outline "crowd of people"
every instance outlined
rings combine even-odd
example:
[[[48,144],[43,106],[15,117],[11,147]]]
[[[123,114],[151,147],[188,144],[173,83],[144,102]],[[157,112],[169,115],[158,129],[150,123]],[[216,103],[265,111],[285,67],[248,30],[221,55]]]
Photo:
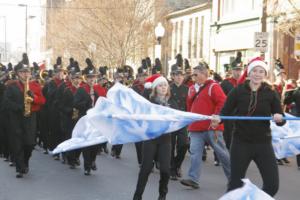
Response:
[[[277,125],[282,126],[285,122],[283,118],[285,111],[300,117],[300,91],[296,81],[286,81],[286,74],[282,65],[277,76],[277,80],[273,85],[265,81],[270,70],[268,65],[260,58],[252,59],[245,69],[239,52],[236,59],[227,68],[227,73],[224,79],[218,74],[210,70],[207,63],[201,62],[195,67],[190,67],[188,59],[183,59],[179,53],[176,57],[176,62],[171,68],[171,81],[161,74],[162,66],[158,58],[152,65],[150,58],[143,59],[135,79],[133,69],[129,66],[124,66],[117,69],[111,82],[107,77],[107,67],[95,67],[91,59],[86,59],[87,66],[82,70],[77,61],[71,58],[67,67],[63,67],[62,59],[58,57],[52,70],[41,69],[35,62],[32,67],[26,54],[23,54],[23,59],[16,65],[1,66],[0,83],[0,154],[9,165],[16,167],[16,177],[21,178],[29,172],[29,161],[35,145],[39,144],[44,150],[45,155],[52,151],[58,144],[72,137],[72,131],[77,121],[93,107],[99,97],[105,97],[109,89],[117,82],[126,85],[153,103],[184,111],[213,116],[211,121],[198,121],[173,133],[163,135],[154,139],[135,143],[138,163],[140,167],[136,188],[133,199],[141,200],[150,174],[154,167],[160,170],[159,193],[159,200],[166,199],[169,180],[180,180],[181,184],[195,189],[199,188],[200,175],[202,163],[206,160],[206,148],[210,147],[214,150],[215,166],[221,165],[228,182],[228,191],[242,186],[241,179],[245,177],[246,171],[251,161],[255,162],[260,171],[263,181],[263,190],[271,196],[275,195],[279,188],[278,164],[290,163],[288,159],[276,160],[272,146],[270,125],[269,121],[221,121],[219,115],[254,116],[273,116]],[[100,152],[110,153],[105,143],[53,155],[54,160],[60,160],[74,169],[81,165],[79,157],[82,153],[83,161],[84,175],[89,176],[93,170],[97,170],[96,159]],[[119,160],[123,145],[112,145],[111,155]],[[190,166],[186,174],[182,171],[181,166],[189,150],[190,154]],[[300,156],[297,156],[297,163],[300,170]]]

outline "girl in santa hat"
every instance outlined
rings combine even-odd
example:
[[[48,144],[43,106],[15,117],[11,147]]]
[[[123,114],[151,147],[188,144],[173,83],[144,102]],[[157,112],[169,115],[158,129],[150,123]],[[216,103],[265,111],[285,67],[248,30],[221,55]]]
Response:
[[[143,145],[142,156],[142,162],[138,178],[136,189],[133,200],[141,200],[146,185],[148,180],[148,177],[152,170],[153,166],[153,161],[157,153],[160,166],[159,196],[158,200],[165,200],[168,189],[168,185],[170,174],[171,150],[171,138],[170,134],[163,134],[157,138],[145,141],[144,141]],[[169,100],[170,94],[170,90],[169,85],[167,79],[159,75],[154,75],[147,79],[145,84],[145,88],[150,88],[151,86],[152,91],[149,98],[151,102],[157,104],[174,108],[177,108],[176,102]]]
[[[231,150],[230,154],[231,160],[231,179],[228,187],[228,191],[235,189],[243,185],[241,179],[245,178],[247,169],[251,161],[254,161],[259,170],[263,180],[263,185],[262,189],[271,196],[273,196],[277,193],[279,186],[278,168],[271,141],[272,140],[270,125],[270,121],[263,121],[251,120],[247,121],[239,120],[235,120],[235,129],[233,133],[233,139],[231,145]],[[221,112],[221,115],[226,116],[234,115],[239,116],[273,116],[273,119],[279,127],[284,125],[283,114],[278,94],[273,90],[271,86],[264,81],[268,74],[269,68],[267,64],[258,58],[256,58],[250,62],[247,68],[247,80],[229,93],[225,104]],[[217,127],[221,121],[219,116],[213,116],[211,127]],[[232,113],[235,109],[236,113]]]

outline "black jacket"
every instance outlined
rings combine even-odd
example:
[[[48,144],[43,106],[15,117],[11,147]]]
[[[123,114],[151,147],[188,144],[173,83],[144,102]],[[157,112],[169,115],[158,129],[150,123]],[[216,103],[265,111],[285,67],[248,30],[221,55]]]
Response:
[[[178,106],[179,110],[184,111],[186,111],[187,110],[186,101],[188,95],[188,91],[189,89],[186,85],[182,84],[178,87],[175,83],[171,83],[173,84],[170,84],[171,97],[170,99],[176,102]]]
[[[221,113],[222,116],[228,116],[232,115],[241,116],[270,116],[273,114],[278,113],[283,114],[280,102],[278,95],[268,84],[264,83],[262,85],[257,91],[256,94],[251,90],[249,85],[249,81],[246,81],[244,84],[240,85],[232,90],[229,94],[222,110]],[[234,137],[246,142],[253,143],[267,143],[271,141],[271,137],[270,121],[240,120],[235,121]],[[252,104],[252,109],[249,109],[250,99],[252,96],[255,103],[255,95],[257,95],[257,103]],[[285,122],[276,125],[282,126]],[[233,112],[237,112],[234,114]]]
[[[74,107],[79,110],[79,118],[85,115],[89,109],[93,107],[93,104],[95,104],[99,96],[95,90],[94,92],[94,96],[95,94],[94,101],[94,102],[92,100],[91,96],[90,95],[87,91],[87,87],[90,87],[85,85],[84,87],[80,87],[76,92],[74,98]]]
[[[284,102],[285,106],[286,105],[290,104],[294,102],[296,107],[296,114],[299,118],[300,114],[300,87],[296,88],[295,90],[286,92]]]
[[[11,135],[12,134],[13,138],[13,142],[17,142],[17,140],[22,140],[24,145],[25,144],[27,145],[31,145],[35,144],[35,132],[32,131],[32,124],[31,117],[24,117],[24,94],[21,90],[16,83],[13,83],[9,85],[5,91],[4,98],[4,105],[7,111],[10,130]]]

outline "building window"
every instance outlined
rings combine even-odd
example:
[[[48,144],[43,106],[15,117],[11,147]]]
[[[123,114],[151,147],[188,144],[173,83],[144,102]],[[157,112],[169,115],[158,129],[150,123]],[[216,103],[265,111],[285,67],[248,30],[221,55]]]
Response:
[[[179,53],[183,54],[182,53],[182,49],[183,39],[183,21],[184,20],[180,21],[180,38],[179,45],[180,43],[179,49]]]
[[[200,35],[200,43],[199,47],[200,55],[199,53],[200,58],[203,58],[203,44],[204,30],[204,16],[202,16],[201,19]]]
[[[192,18],[190,18],[189,21],[189,30],[188,45],[188,56],[189,60],[191,58],[192,44],[191,46],[192,42],[191,40],[192,38]]]
[[[198,21],[198,17],[196,17],[195,22],[195,28],[194,37],[193,50],[194,54],[194,58],[197,58],[197,51],[198,37],[198,28],[199,26]]]

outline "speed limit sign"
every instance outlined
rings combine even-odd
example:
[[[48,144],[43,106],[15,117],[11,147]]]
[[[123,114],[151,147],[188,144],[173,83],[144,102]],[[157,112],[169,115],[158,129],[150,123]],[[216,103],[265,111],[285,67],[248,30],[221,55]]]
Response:
[[[268,32],[255,32],[254,43],[254,47],[255,51],[266,52],[268,49],[268,36],[269,36]]]

